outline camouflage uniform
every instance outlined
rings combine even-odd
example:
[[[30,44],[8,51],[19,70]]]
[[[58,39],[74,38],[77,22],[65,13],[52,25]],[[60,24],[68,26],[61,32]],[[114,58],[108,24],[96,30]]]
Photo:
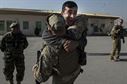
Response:
[[[67,29],[67,35],[63,38],[59,37],[58,39],[57,36],[54,36],[50,34],[46,36],[44,32],[42,36],[42,37],[45,42],[46,45],[52,47],[54,51],[53,50],[51,56],[54,57],[53,55],[57,56],[58,59],[56,60],[59,61],[55,65],[54,67],[56,68],[58,72],[57,73],[53,73],[53,79],[52,83],[55,84],[73,84],[73,83],[79,74],[80,72],[81,66],[80,68],[79,59],[80,55],[79,53],[79,49],[82,50],[81,52],[84,52],[84,48],[86,44],[86,34],[87,28],[85,27],[86,26],[86,16],[84,19],[84,16],[78,16],[76,21],[75,24]],[[79,48],[78,50],[78,48],[71,52],[66,52],[63,48],[62,46],[64,42],[64,38],[66,39],[67,38],[74,40],[81,41],[81,40],[83,41],[82,44],[80,42]],[[54,25],[56,20],[57,19],[53,18],[56,19],[51,21],[52,25]],[[49,47],[44,47],[43,51],[44,50],[48,50],[46,51],[50,50],[50,48],[48,49],[44,49]],[[52,52],[48,52],[44,51],[46,52],[41,51],[46,55],[46,53],[50,53]],[[62,29],[58,27],[57,26],[56,30],[57,32],[57,28],[59,28],[60,31]],[[83,20],[83,22],[79,22],[81,21]],[[48,34],[48,31],[44,31],[47,32]],[[57,55],[54,54],[58,53],[57,54]],[[48,55],[47,58],[50,54]],[[84,23],[85,25],[84,27]],[[84,40],[83,38],[84,36]],[[84,21],[85,19],[85,22]],[[47,38],[49,39],[46,39]]]
[[[81,16],[77,16],[74,24],[73,25],[68,27],[67,30],[68,37],[73,40],[75,40],[79,42],[79,47],[73,51],[72,52],[68,52],[64,51],[64,49],[60,51],[60,53],[58,61],[58,65],[56,67],[61,74],[54,74],[53,77],[53,84],[73,84],[76,79],[80,73],[81,67],[80,65],[85,65],[86,63],[86,54],[84,58],[84,49],[87,43],[86,35],[87,29],[87,17],[85,16],[79,15]]]
[[[1,44],[1,51],[4,52],[4,59],[3,57],[4,61],[4,66],[5,64],[3,71],[3,72],[5,76],[6,80],[13,80],[13,74],[15,67],[17,72],[16,76],[16,80],[20,82],[21,81],[23,80],[25,68],[24,60],[24,56],[23,51],[28,45],[28,43],[25,36],[20,32],[20,33],[15,34],[11,32],[9,32],[5,34],[2,39]]]
[[[58,58],[58,65],[57,63],[56,67],[59,72],[60,73],[53,74],[53,79],[52,84],[73,84],[73,83],[77,77],[80,73],[80,69],[81,69],[79,62],[79,55],[77,50],[72,51],[74,52],[69,52],[69,53],[65,51],[62,49],[59,54],[60,54]]]
[[[119,57],[121,49],[121,39],[123,39],[123,44],[124,42],[124,38],[123,31],[123,27],[119,25],[115,25],[112,30],[111,32],[111,36],[113,44],[113,49],[111,55],[111,60],[115,60],[119,59]]]
[[[73,25],[69,27],[67,28],[69,29],[67,29],[69,33],[68,32],[69,36],[72,36],[70,38],[79,42],[79,44],[78,48],[77,48],[80,55],[79,60],[80,65],[86,65],[87,61],[86,58],[87,60],[86,56],[85,47],[87,44],[87,37],[86,39],[87,33],[87,29],[88,31],[87,27],[87,23],[88,19],[87,16],[83,15],[78,15],[80,16],[77,16]]]

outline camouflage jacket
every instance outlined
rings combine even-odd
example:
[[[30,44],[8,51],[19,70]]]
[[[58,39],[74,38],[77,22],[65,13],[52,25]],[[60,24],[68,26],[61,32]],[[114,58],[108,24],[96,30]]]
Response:
[[[111,37],[113,40],[118,39],[124,39],[123,27],[118,25],[116,25],[112,28],[111,33]]]
[[[86,47],[87,42],[86,37],[88,28],[87,30],[87,23],[88,19],[87,16],[82,15],[78,15],[80,16],[77,16],[73,25],[68,27],[67,26],[66,35],[62,37],[58,37],[55,35],[48,34],[50,33],[48,32],[47,28],[45,29],[42,35],[42,39],[44,40],[46,44],[50,45],[54,45],[61,46],[64,42],[65,40],[63,39],[67,39],[79,41],[79,46],[84,48],[81,48],[84,50],[85,45]]]
[[[77,16],[73,25],[68,27],[67,29],[67,33],[70,38],[75,40],[79,40],[83,37],[86,37],[87,33],[88,28],[87,30],[87,25],[88,21],[87,23],[88,19],[87,16],[82,15],[78,15],[80,16]]]
[[[1,41],[1,51],[7,53],[23,53],[23,51],[26,47],[27,49],[28,44],[27,40],[25,36],[26,35],[21,34],[23,33],[14,34],[11,32],[7,32],[9,33],[6,33],[3,37]]]
[[[45,48],[44,46],[41,53],[41,54],[43,58],[44,58],[43,63],[40,64],[45,65],[48,67],[46,68],[42,67],[43,69],[43,74],[45,70],[47,72],[50,74],[52,73],[52,68],[56,72],[58,76],[62,77],[62,80],[67,79],[72,79],[78,75],[80,71],[79,72],[80,68],[79,59],[79,54],[78,49],[75,50],[71,52],[67,52],[61,47],[59,46],[63,44],[63,38],[61,37],[62,38],[55,36],[51,35],[47,32],[49,31],[47,30],[43,32],[42,38],[44,42],[44,44],[46,44]],[[86,42],[86,35],[87,27],[86,29],[87,23],[81,21],[83,20],[85,20],[85,21],[87,20],[82,18],[81,17],[83,17],[84,16],[79,16],[82,20],[80,20],[78,16],[76,23],[75,21],[75,25],[67,29],[68,33],[69,36],[70,34],[70,39],[72,39],[76,40],[81,41],[82,44],[80,44],[80,49],[84,51],[84,48],[86,44],[83,43]],[[75,73],[76,71],[76,75],[75,76],[71,74]],[[72,35],[77,34],[74,36]],[[86,32],[85,33],[85,34],[82,33]],[[67,38],[69,39],[68,36]],[[85,39],[82,38],[84,37]],[[78,68],[78,73],[77,71]],[[71,38],[72,37],[74,38]],[[44,77],[44,74],[43,75]]]

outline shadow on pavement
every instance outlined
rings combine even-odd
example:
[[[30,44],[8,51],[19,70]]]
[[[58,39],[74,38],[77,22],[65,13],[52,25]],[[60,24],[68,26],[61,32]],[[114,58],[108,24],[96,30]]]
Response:
[[[120,57],[120,61],[123,62],[127,62],[127,59],[121,59]]]
[[[87,53],[87,55],[92,56],[101,56],[110,55],[110,53]],[[127,56],[127,53],[120,53],[120,56]]]

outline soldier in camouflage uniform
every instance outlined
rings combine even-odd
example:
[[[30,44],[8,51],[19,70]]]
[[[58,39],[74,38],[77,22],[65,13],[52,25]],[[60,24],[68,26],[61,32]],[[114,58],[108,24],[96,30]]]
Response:
[[[22,33],[20,30],[19,25],[18,23],[13,23],[10,25],[11,31],[5,34],[2,39],[1,44],[1,51],[4,52],[4,66],[5,64],[3,71],[5,72],[3,72],[8,83],[9,81],[9,84],[14,84],[13,81],[13,73],[15,68],[16,68],[17,74],[16,73],[16,78],[17,84],[21,84],[22,79],[23,80],[25,68],[24,60],[24,56],[23,52],[26,47],[27,49],[28,43],[26,37]]]
[[[64,36],[66,31],[65,26],[65,21],[63,17],[61,16],[63,15],[57,14],[51,14],[53,15],[49,15],[47,18],[47,27],[44,31],[42,35],[43,43],[44,43],[42,49],[41,54],[39,58],[39,61],[38,60],[37,64],[39,67],[39,63],[40,61],[44,61],[40,64],[42,65],[41,70],[40,74],[41,73],[43,74],[42,77],[41,81],[40,78],[39,78],[37,73],[36,75],[37,70],[36,72],[36,66],[37,65],[33,66],[33,70],[35,75],[34,76],[36,80],[36,84],[39,84],[39,82],[43,82],[47,81],[50,76],[52,75],[52,71],[53,71],[55,65],[57,64],[58,60],[54,59],[57,57],[58,57],[58,51],[59,53],[62,48],[62,44],[64,41],[65,40],[60,37]],[[48,67],[45,67],[46,66]],[[45,73],[46,72],[48,73]]]
[[[63,49],[60,49],[60,47],[57,47],[56,51],[58,55],[58,63],[55,67],[59,73],[53,74],[53,83],[51,84],[73,84],[75,80],[79,74],[81,69],[79,61],[79,56],[80,56],[78,47],[80,48],[82,48],[78,46],[84,46],[81,52],[83,51],[85,46],[83,45],[86,45],[86,30],[84,35],[83,32],[85,29],[86,23],[84,26],[84,30],[80,29],[81,25],[76,25],[75,20],[76,22],[77,7],[76,3],[72,1],[68,1],[64,3],[62,12],[62,16],[63,16],[65,20],[67,25],[66,26],[67,31],[66,34],[68,33],[67,37],[70,36],[71,36],[70,38],[66,38],[66,40],[62,41],[63,43],[62,45]],[[47,37],[52,40],[48,40],[46,41],[50,41],[46,43],[56,44],[54,43],[59,41],[59,39],[56,40],[58,41],[53,41],[54,37],[49,37],[51,36]],[[74,26],[78,26],[79,29],[77,29],[78,33],[76,32],[74,33],[75,29],[77,28]],[[41,37],[45,40],[46,35],[44,35]],[[71,31],[68,30],[72,30],[74,29],[74,31],[72,31],[72,34],[71,33]],[[85,36],[85,40],[83,39],[83,35]],[[55,27],[54,23],[52,27]],[[75,39],[75,37],[77,38],[79,39]],[[42,50],[46,50],[45,48]],[[54,20],[53,22],[55,22]],[[58,53],[57,51],[58,49]],[[82,43],[84,44],[81,44]]]
[[[66,39],[65,44],[64,42],[63,47],[65,51],[61,53],[59,59],[59,64],[58,68],[59,68],[61,73],[63,74],[59,75],[53,75],[53,84],[73,84],[76,79],[78,76],[80,72],[80,68],[79,57],[80,56],[78,47],[83,45],[82,44],[82,43],[85,44],[86,42],[86,38],[82,35],[81,35],[82,37],[78,40]],[[76,3],[72,1],[67,1],[63,4],[61,13],[64,18],[66,22],[66,27],[67,29],[71,26],[75,24],[75,20],[77,15],[78,7]],[[63,55],[61,54],[63,53]]]
[[[119,19],[117,23],[118,24],[114,26],[111,31],[111,36],[113,44],[113,49],[111,54],[111,58],[110,59],[115,61],[119,61],[119,57],[121,49],[121,39],[123,39],[123,43],[125,43],[123,31],[123,25],[122,27],[123,21],[122,19]]]

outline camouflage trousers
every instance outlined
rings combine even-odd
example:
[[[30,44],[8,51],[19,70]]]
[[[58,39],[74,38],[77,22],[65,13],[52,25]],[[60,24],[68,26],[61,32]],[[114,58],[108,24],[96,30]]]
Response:
[[[15,67],[17,72],[16,76],[16,80],[18,81],[22,81],[24,76],[25,67],[24,58],[24,54],[23,53],[19,54],[6,54],[5,52],[4,61],[4,65],[3,72],[5,76],[6,80],[13,80],[13,73],[15,69]]]
[[[120,54],[121,48],[121,40],[120,39],[118,40],[113,40],[113,48],[111,54],[111,58],[116,59],[118,59]]]

